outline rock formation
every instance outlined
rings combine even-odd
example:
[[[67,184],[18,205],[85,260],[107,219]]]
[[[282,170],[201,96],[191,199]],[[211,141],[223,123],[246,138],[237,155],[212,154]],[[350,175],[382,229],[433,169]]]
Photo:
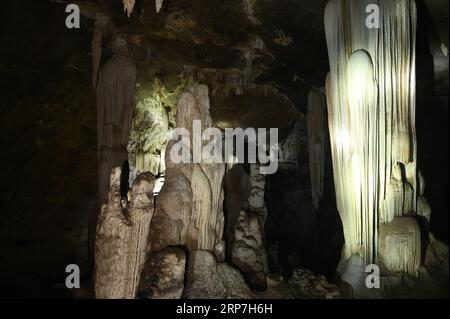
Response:
[[[267,281],[268,265],[265,241],[264,227],[267,216],[267,210],[264,197],[265,180],[264,176],[260,173],[258,164],[236,164],[226,173],[226,186],[227,192],[225,202],[227,214],[227,227],[226,236],[228,248],[228,252],[232,264],[240,270],[251,287],[260,291],[267,289]],[[249,167],[249,173],[245,171],[244,166]]]
[[[343,224],[346,244],[343,253],[343,260],[359,253],[367,265],[376,262],[379,251],[378,247],[387,244],[382,241],[387,238],[379,236],[380,224],[393,222],[397,216],[405,216],[417,214],[418,185],[417,180],[417,149],[415,127],[415,62],[416,8],[413,0],[376,0],[381,12],[379,29],[366,27],[366,7],[374,1],[347,1],[333,0],[328,3],[325,13],[326,36],[331,70],[327,82],[327,99],[337,205]],[[417,269],[416,257],[420,255],[416,231],[408,232],[411,251],[383,257],[394,259],[386,263],[392,265],[401,265],[412,275]],[[404,265],[406,255],[410,264]]]
[[[390,223],[381,225],[379,229],[378,263],[382,272],[392,275],[406,273],[414,277],[418,276],[419,269],[421,261],[421,236],[419,226],[416,220],[410,217],[397,217]]]
[[[138,297],[152,299],[180,299],[184,288],[184,284],[186,260],[185,252],[182,249],[173,247],[169,247],[150,256],[145,265],[141,277],[141,281],[138,294]]]
[[[181,86],[172,92],[168,92],[166,88],[159,80],[154,80],[150,93],[146,92],[146,96],[138,98],[134,113],[128,146],[129,159],[131,172],[135,175],[141,172],[150,172],[156,176],[165,172],[165,153],[168,141],[171,139],[173,132],[172,127],[175,126],[175,120],[177,99],[181,91]]]
[[[224,260],[225,248],[223,240],[224,221],[223,208],[223,180],[225,172],[225,164],[187,163],[173,163],[171,157],[172,148],[176,145],[175,141],[170,141],[166,151],[166,180],[156,202],[155,216],[152,221],[149,244],[151,251],[157,251],[169,245],[185,245],[190,251],[198,249],[206,250],[214,253],[219,260]],[[194,136],[193,127],[193,120],[201,120],[202,129],[213,126],[209,111],[209,99],[207,86],[197,84],[187,88],[185,92],[179,97],[176,121],[176,127],[186,129],[190,136]],[[193,150],[189,147],[189,155],[194,158]]]
[[[235,226],[237,223],[241,211],[246,207],[248,207],[248,199],[250,195],[250,184],[249,175],[244,168],[244,164],[238,163],[230,168],[226,173],[225,178],[225,190],[226,194],[224,204],[226,213],[225,232],[225,238],[227,245],[227,256],[231,258],[233,246],[234,246],[235,232]]]
[[[231,299],[242,298],[247,299],[255,297],[247,285],[241,273],[237,270],[225,263],[218,263],[212,253],[202,250],[196,250],[190,252],[188,263],[187,277],[186,286],[183,295],[184,298],[191,299]]]
[[[95,249],[95,294],[97,298],[135,298],[140,280],[140,274],[145,262],[147,250],[147,242],[150,222],[153,215],[153,197],[154,177],[149,173],[140,174],[130,189],[130,200],[126,208],[121,207],[120,180],[121,168],[114,168],[111,173],[110,188],[107,201],[102,207],[97,226]]]
[[[265,242],[263,236],[264,232],[263,227],[257,214],[250,212],[241,211],[240,215],[235,226],[235,240],[233,244],[232,257],[232,263],[243,273],[245,278],[251,287],[257,290],[262,291],[267,289],[267,280],[266,278],[268,270],[267,261],[267,255],[265,247]]]
[[[124,37],[117,37],[114,41],[112,47],[115,54],[100,70],[97,88],[97,108],[98,152],[98,194],[99,206],[103,204],[106,200],[109,186],[109,178],[112,168],[118,166],[122,166],[123,162],[128,159],[127,147],[130,133],[133,110],[134,90],[137,72],[135,62],[128,55],[128,46]]]

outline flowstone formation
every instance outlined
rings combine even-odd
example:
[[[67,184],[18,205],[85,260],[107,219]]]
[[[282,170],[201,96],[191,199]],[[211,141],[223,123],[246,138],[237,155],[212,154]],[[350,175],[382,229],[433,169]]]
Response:
[[[401,217],[417,215],[419,190],[417,160],[417,149],[415,125],[415,62],[416,10],[415,1],[409,0],[349,1],[333,0],[328,3],[325,13],[325,29],[331,70],[327,80],[327,99],[337,205],[344,227],[345,245],[342,255],[342,262],[354,255],[360,255],[368,265],[382,260],[387,272],[402,271],[417,277],[421,249],[418,240],[420,233],[415,221]],[[380,28],[366,28],[366,7],[374,3],[380,7]],[[392,252],[393,247],[382,249],[391,243],[401,242],[407,240],[406,246],[397,247],[397,253]]]

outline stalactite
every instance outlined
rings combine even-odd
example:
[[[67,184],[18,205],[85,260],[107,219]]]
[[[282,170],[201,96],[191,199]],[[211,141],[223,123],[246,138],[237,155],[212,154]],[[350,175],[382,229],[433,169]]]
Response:
[[[348,0],[331,0],[328,4],[325,13],[325,29],[331,70],[327,80],[327,103],[337,205],[343,224],[346,243],[342,259],[348,259],[351,255],[360,254],[367,263],[372,263],[377,259],[378,234],[378,228],[380,224],[392,222],[396,216],[404,216],[415,214],[417,202],[416,162],[417,158],[415,124],[415,56],[416,8],[413,0]],[[380,8],[380,29],[366,27],[366,7],[370,4],[377,4]],[[388,258],[396,258],[394,254],[390,254]]]
[[[105,201],[108,190],[109,175],[112,168],[116,166],[121,166],[124,161],[128,159],[127,148],[131,124],[133,110],[134,90],[136,78],[136,66],[134,62],[131,58],[121,54],[115,54],[100,70],[97,88],[97,117],[98,139],[98,169],[99,189],[98,193],[100,206]],[[117,39],[114,49],[117,52],[125,51],[126,42],[125,44],[122,39]]]
[[[129,17],[130,17],[133,10],[135,4],[135,0],[123,0],[124,12],[126,12],[128,16]]]
[[[155,0],[155,5],[156,11],[158,14],[161,9],[164,1],[164,0]]]
[[[319,202],[323,192],[324,164],[325,157],[324,159],[325,152],[324,147],[325,143],[324,112],[324,108],[325,102],[323,96],[319,93],[315,91],[310,91],[308,98],[307,123],[308,127],[308,140],[309,162],[310,169],[311,189],[313,204],[317,211],[319,208]]]
[[[135,298],[140,278],[140,274],[145,262],[149,227],[153,214],[153,195],[154,179],[152,175],[148,173],[142,174],[137,178],[130,191],[130,201],[125,211],[121,204],[120,180],[121,168],[114,168],[111,173],[108,200],[102,207],[97,227],[95,249],[95,293],[97,298],[123,298],[130,299]]]
[[[155,215],[151,227],[150,241],[151,251],[157,251],[169,245],[186,245],[190,251],[197,249],[207,250],[214,253],[219,261],[224,259],[225,247],[223,240],[224,223],[223,206],[224,195],[223,190],[223,180],[225,172],[225,164],[189,163],[182,163],[176,164],[171,161],[170,155],[174,142],[170,141],[166,151],[166,181],[158,197]],[[209,96],[207,86],[196,84],[187,88],[179,98],[178,103],[176,121],[176,127],[185,128],[193,137],[193,120],[201,120],[202,131],[208,127],[212,127],[212,121],[209,111]]]

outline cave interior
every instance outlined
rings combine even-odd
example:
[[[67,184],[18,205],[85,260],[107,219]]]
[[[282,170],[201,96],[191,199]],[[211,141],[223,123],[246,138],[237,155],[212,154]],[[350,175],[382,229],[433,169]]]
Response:
[[[72,0],[80,11],[80,27],[67,28],[67,1],[19,0],[2,3],[0,35],[0,91],[2,154],[2,209],[0,215],[0,296],[6,298],[367,298],[448,298],[449,189],[448,118],[448,0],[303,0]],[[235,140],[232,163],[174,163],[171,151],[176,143],[170,138],[177,127],[194,133],[193,120],[201,120],[201,129],[212,127],[223,133],[228,128],[277,129],[277,169],[272,174],[261,174],[263,164],[250,155],[255,143],[250,137],[244,140],[244,156],[238,155]],[[367,17],[361,5],[374,2],[381,8],[381,27],[374,30],[356,25]],[[370,264],[380,265],[382,289],[368,289],[361,278]],[[79,265],[81,287],[68,290],[66,265]]]

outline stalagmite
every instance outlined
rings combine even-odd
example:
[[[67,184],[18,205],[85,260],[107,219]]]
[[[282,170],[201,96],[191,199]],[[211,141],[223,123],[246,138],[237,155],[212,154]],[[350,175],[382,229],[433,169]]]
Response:
[[[308,97],[307,123],[308,125],[308,140],[309,162],[310,169],[311,189],[313,204],[317,211],[319,208],[319,202],[323,192],[324,164],[325,157],[324,159],[325,152],[324,147],[325,143],[324,110],[325,102],[323,97],[319,92],[311,91]]]
[[[379,256],[378,245],[385,245],[385,237],[378,239],[379,228],[383,224],[392,222],[401,216],[414,215],[417,211],[417,148],[415,126],[415,60],[416,8],[413,0],[352,0],[348,1],[332,0],[328,3],[325,13],[325,29],[331,70],[327,80],[327,103],[337,205],[344,226],[345,246],[342,260],[346,260],[352,255],[360,255],[367,265],[380,259],[397,269],[401,263],[403,271],[414,273],[412,269],[416,267],[417,243],[414,232],[407,233],[410,245],[406,248],[412,251]],[[377,4],[380,9],[380,28],[369,28],[366,24],[367,14],[366,9],[369,4]],[[406,254],[413,257],[405,259]],[[406,259],[407,265],[402,264]]]
[[[97,88],[97,108],[98,152],[99,205],[105,202],[107,196],[109,176],[112,168],[118,166],[122,166],[123,162],[128,159],[127,148],[131,126],[133,109],[134,91],[137,70],[134,62],[128,55],[128,47],[124,38],[118,36],[113,43],[113,50],[115,54],[100,70]]]
[[[130,201],[125,209],[121,205],[120,179],[121,173],[121,168],[113,168],[111,175],[107,204],[103,204],[97,227],[95,249],[95,293],[97,298],[135,298],[140,280],[140,274],[145,262],[149,227],[153,214],[153,197],[154,177],[149,173],[145,173],[138,176],[130,191]]]
[[[186,245],[190,251],[197,249],[207,250],[214,253],[219,261],[224,260],[225,248],[223,240],[224,223],[223,206],[224,195],[223,190],[223,180],[225,172],[225,164],[208,163],[173,163],[170,154],[175,142],[170,141],[166,151],[166,181],[158,197],[155,214],[151,225],[150,246],[152,251],[157,251],[169,245]],[[176,121],[176,127],[185,128],[193,137],[193,120],[201,120],[201,131],[208,127],[212,127],[212,121],[209,111],[209,99],[207,86],[196,84],[187,88],[185,92],[179,97]],[[191,147],[190,152],[191,160],[193,156]]]

